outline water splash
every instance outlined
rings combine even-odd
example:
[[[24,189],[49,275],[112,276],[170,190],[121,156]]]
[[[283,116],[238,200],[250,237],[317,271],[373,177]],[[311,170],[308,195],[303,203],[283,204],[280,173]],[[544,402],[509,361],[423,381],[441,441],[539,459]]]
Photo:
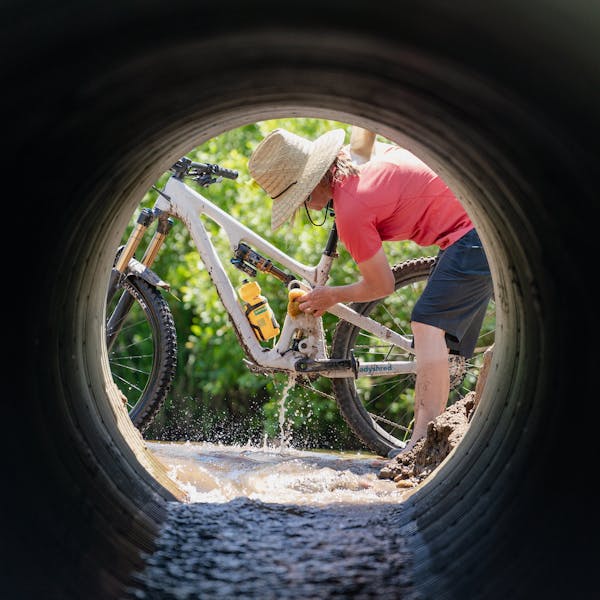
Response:
[[[208,443],[163,443],[153,442],[148,444],[151,451],[165,464],[171,478],[188,493],[191,503],[216,503],[227,502],[240,497],[271,503],[291,503],[301,505],[325,505],[334,503],[367,504],[401,501],[407,492],[398,488],[391,480],[378,478],[378,474],[386,460],[368,453],[302,451],[287,447],[271,448],[263,446],[230,446]]]
[[[286,420],[286,403],[290,390],[296,385],[297,373],[290,373],[285,386],[282,391],[281,397],[279,401],[279,417],[280,449],[285,449],[291,447],[292,431],[292,423],[290,419]]]

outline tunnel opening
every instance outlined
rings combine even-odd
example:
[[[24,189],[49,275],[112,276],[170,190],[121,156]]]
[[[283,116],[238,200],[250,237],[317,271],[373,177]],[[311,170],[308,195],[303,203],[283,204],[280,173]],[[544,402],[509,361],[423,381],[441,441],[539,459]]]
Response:
[[[123,401],[146,439],[166,441],[198,441],[263,445],[269,442],[285,445],[288,438],[294,447],[348,450],[365,449],[385,458],[395,437],[407,440],[413,414],[414,374],[403,374],[394,378],[366,379],[356,385],[366,404],[376,389],[377,405],[370,408],[378,428],[373,441],[370,433],[353,432],[340,412],[335,420],[330,410],[338,404],[329,378],[296,382],[291,391],[289,376],[275,371],[264,378],[257,367],[249,369],[241,360],[253,360],[233,333],[230,321],[209,274],[214,267],[201,258],[184,218],[175,217],[166,245],[166,260],[162,260],[163,252],[150,268],[168,282],[169,288],[162,291],[178,337],[176,367],[167,400],[147,400],[146,385],[160,386],[152,377],[161,370],[151,368],[153,352],[148,349],[150,324],[144,319],[143,335],[124,325],[125,339],[108,352],[113,379]],[[322,132],[341,127],[346,130],[346,143],[354,130],[349,124],[331,120],[294,118],[264,121],[229,130],[185,152],[190,160],[212,161],[236,170],[238,178],[218,178],[210,184],[195,185],[189,177],[187,183],[240,223],[301,262],[316,264],[326,243],[326,237],[334,221],[333,213],[319,215],[317,224],[301,217],[295,227],[292,222],[275,234],[268,228],[269,200],[252,186],[246,165],[249,146],[260,141],[259,131],[268,131],[276,127]],[[237,224],[221,227],[203,213],[199,219],[209,230],[215,253],[224,270],[220,278],[227,278],[234,287],[246,279],[255,277],[282,327],[287,296],[284,283],[271,274],[246,266],[238,270],[234,269],[230,241]],[[473,391],[483,362],[483,352],[494,343],[495,329],[494,301],[489,304],[473,358],[451,361],[452,381],[449,405]],[[420,295],[424,282],[419,269],[417,281],[403,282],[383,314],[394,314],[394,328],[407,335],[408,310]],[[437,247],[423,248],[412,242],[385,244],[390,265],[426,257],[434,259]],[[168,176],[167,172],[145,194],[119,243],[126,243],[137,219],[148,211],[172,192],[162,190]],[[347,279],[354,265],[340,243],[329,282],[334,286]],[[322,411],[325,424],[294,423],[293,413],[299,410],[308,418]],[[145,233],[135,254],[141,259],[157,226],[155,220]],[[323,321],[327,345],[332,343],[338,319],[330,316]],[[224,401],[218,387],[227,380],[239,382],[231,391],[231,404]],[[370,352],[356,343],[356,357],[360,364],[371,359]],[[205,366],[212,364],[211,356],[218,352],[222,362],[215,366],[217,375]],[[163,404],[148,429],[148,414]],[[411,355],[399,350],[393,360],[406,360]],[[310,233],[310,241],[295,237],[305,229]],[[278,336],[268,344],[262,344],[265,353],[278,342]],[[233,347],[227,354],[217,350],[225,344]],[[250,237],[243,242],[257,247]],[[382,397],[386,391],[390,396],[383,402]],[[189,273],[183,280],[178,272]],[[130,323],[137,323],[138,312]]]
[[[3,498],[9,571],[2,586],[17,597],[117,597],[144,551],[150,551],[168,501],[181,498],[131,427],[112,410],[105,363],[98,360],[103,302],[97,279],[111,264],[110,252],[140,196],[172,160],[197,143],[239,125],[273,117],[308,114],[357,123],[412,148],[445,177],[469,209],[492,256],[503,340],[494,353],[493,371],[475,419],[454,456],[424,488],[410,498],[398,526],[405,534],[413,557],[414,581],[422,597],[527,597],[543,591],[547,598],[585,589],[593,572],[585,543],[592,503],[579,475],[592,465],[593,448],[584,447],[571,484],[560,496],[546,493],[556,473],[569,472],[571,460],[555,451],[569,418],[569,397],[591,397],[590,362],[576,378],[567,367],[573,347],[591,362],[593,338],[575,324],[594,315],[586,283],[588,270],[579,257],[592,246],[577,233],[588,231],[586,216],[594,198],[589,172],[594,148],[585,131],[598,125],[597,71],[588,49],[597,21],[576,3],[569,9],[546,11],[539,21],[536,4],[482,10],[465,2],[449,13],[443,3],[432,3],[418,12],[401,13],[400,7],[386,9],[386,16],[358,30],[359,8],[350,6],[338,25],[316,30],[300,16],[295,28],[285,29],[286,18],[274,8],[267,23],[243,10],[220,27],[221,10],[213,6],[208,34],[199,39],[195,19],[179,23],[177,30],[159,27],[169,17],[154,5],[145,11],[131,2],[110,10],[93,3],[88,14],[67,16],[52,30],[41,28],[47,10],[41,6],[26,28],[23,10],[14,8],[5,40],[10,49],[23,48],[23,65],[46,66],[35,81],[13,66],[8,69],[7,115],[25,110],[31,116],[27,123],[7,122],[6,139],[24,157],[44,133],[44,201],[51,219],[42,211],[30,226],[37,259],[30,269],[21,306],[24,329],[17,346],[19,379],[8,386],[12,397],[25,397],[28,403],[7,407],[7,421],[20,423],[4,436],[7,492]],[[536,33],[526,42],[502,34],[513,23]],[[577,40],[557,26],[567,15],[580,35]],[[108,46],[104,33],[109,28],[120,42]],[[34,92],[41,87],[47,92],[42,102]],[[318,10],[332,17],[334,5]],[[403,23],[400,39],[395,24]]]

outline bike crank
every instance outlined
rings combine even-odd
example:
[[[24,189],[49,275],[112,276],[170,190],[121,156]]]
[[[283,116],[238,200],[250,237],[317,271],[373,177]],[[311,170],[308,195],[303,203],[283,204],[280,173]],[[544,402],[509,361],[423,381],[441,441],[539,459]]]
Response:
[[[297,361],[294,366],[297,372],[305,374],[314,373],[330,377],[346,377],[353,373],[355,380],[358,376],[358,370],[359,364],[352,352],[350,358],[346,359],[313,359],[303,358]]]

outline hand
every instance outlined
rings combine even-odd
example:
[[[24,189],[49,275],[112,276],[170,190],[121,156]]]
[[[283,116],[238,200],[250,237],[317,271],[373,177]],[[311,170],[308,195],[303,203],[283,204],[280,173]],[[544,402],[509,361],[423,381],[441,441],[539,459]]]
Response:
[[[327,310],[331,306],[336,303],[332,297],[332,288],[325,286],[318,286],[309,292],[298,298],[299,309],[308,314],[318,317],[322,316]]]

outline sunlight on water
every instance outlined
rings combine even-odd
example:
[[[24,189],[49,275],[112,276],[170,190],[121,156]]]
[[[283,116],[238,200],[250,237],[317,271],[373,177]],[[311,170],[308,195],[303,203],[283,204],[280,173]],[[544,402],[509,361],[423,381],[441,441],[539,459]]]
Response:
[[[249,446],[229,446],[207,443],[170,443],[148,442],[148,447],[166,466],[172,479],[189,494],[191,503],[223,503],[242,497],[269,503],[288,503],[310,505],[322,505],[334,503],[368,504],[400,501],[406,492],[401,490],[391,480],[380,480],[377,475],[385,461],[379,457],[365,453],[303,451],[283,446],[276,448]]]
[[[372,503],[397,502],[406,494],[388,479],[380,480],[378,474],[385,462],[380,457],[367,453],[298,450],[293,447],[291,437],[291,425],[286,418],[286,400],[289,392],[296,383],[296,376],[290,375],[279,400],[279,438],[274,446],[268,445],[266,437],[262,447],[189,442],[177,443],[148,442],[149,449],[167,466],[169,476],[188,494],[191,503],[225,503],[237,498],[244,498],[268,503],[318,505],[337,503],[366,504]]]

